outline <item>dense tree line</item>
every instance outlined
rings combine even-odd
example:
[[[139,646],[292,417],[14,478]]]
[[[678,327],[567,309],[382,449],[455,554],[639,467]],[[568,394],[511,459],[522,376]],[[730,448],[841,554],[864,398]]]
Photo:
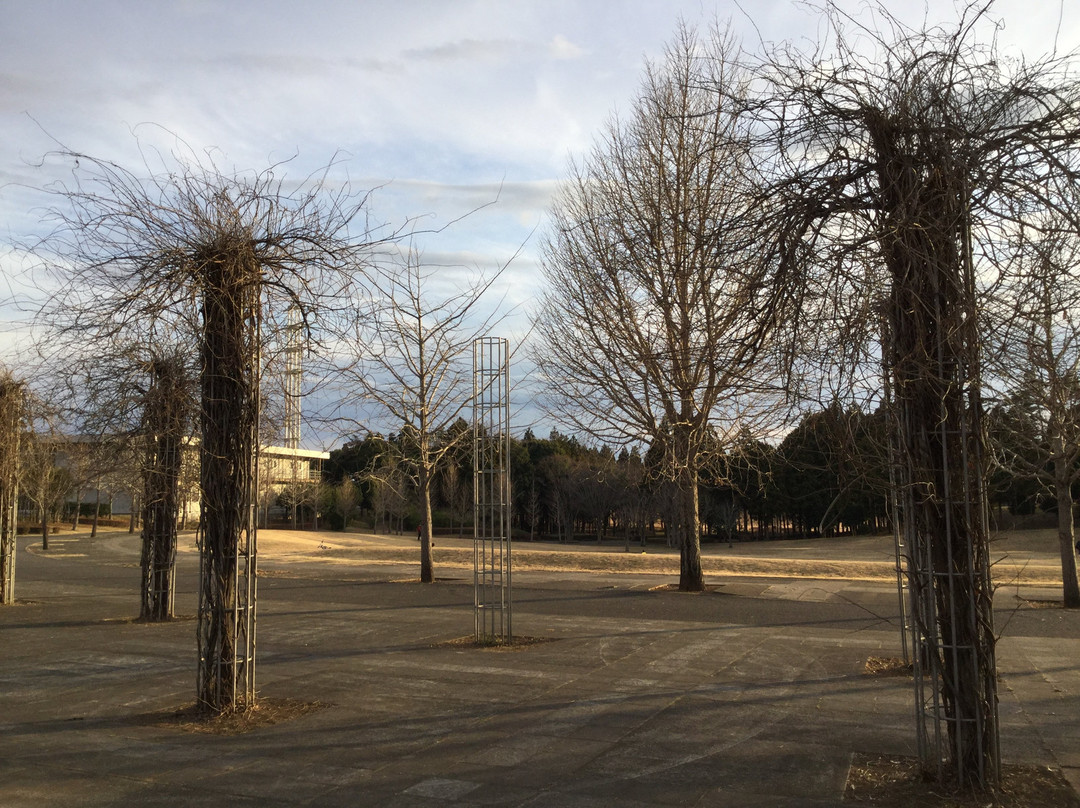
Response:
[[[747,436],[735,446],[711,453],[699,481],[702,539],[724,541],[866,533],[888,529],[887,478],[883,415],[833,407],[807,415],[776,445]],[[577,437],[553,430],[543,439],[530,431],[510,442],[515,538],[567,540],[675,541],[668,529],[678,502],[670,480],[663,472],[664,452],[655,446],[624,448],[588,445]],[[398,531],[413,530],[419,517],[413,448],[407,434],[366,435],[333,451],[325,467],[324,520],[343,529],[346,517],[368,528]],[[471,535],[472,461],[469,439],[461,436],[472,428],[462,419],[435,437],[454,446],[450,456],[438,473],[433,500],[436,527],[442,534]]]
[[[711,456],[698,483],[703,541],[740,541],[886,533],[891,531],[886,414],[881,409],[870,413],[835,405],[805,414],[780,441],[769,442],[745,434],[734,445]],[[528,430],[510,443],[515,540],[659,542],[671,539],[666,530],[673,506],[671,484],[658,466],[663,454],[652,447],[621,449],[593,445],[553,429],[545,439]],[[324,489],[320,501],[321,521],[337,529],[344,529],[346,516],[353,527],[392,532],[414,532],[420,515],[407,436],[368,434],[333,450],[324,469]],[[435,532],[443,535],[472,536],[472,467],[470,427],[462,418],[436,439],[454,443],[450,459],[440,470],[433,491]],[[990,503],[998,518],[1055,512],[1056,499],[1046,496],[1036,480],[1000,465],[990,477]],[[1007,428],[1008,406],[992,407],[989,440],[997,453],[1039,456],[1035,435],[1021,445],[1017,430]]]

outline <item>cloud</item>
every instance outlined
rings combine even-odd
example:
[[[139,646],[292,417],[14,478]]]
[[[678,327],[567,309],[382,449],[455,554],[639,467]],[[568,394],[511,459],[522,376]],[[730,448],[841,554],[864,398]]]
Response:
[[[505,61],[531,47],[528,43],[511,39],[464,39],[422,48],[405,50],[403,55],[406,60],[418,60],[437,63],[454,62],[467,65],[470,70],[477,68],[477,59],[482,62]]]
[[[542,224],[569,155],[583,155],[611,112],[637,93],[645,57],[657,58],[682,16],[691,26],[729,15],[750,48],[758,41],[752,23],[731,0],[626,0],[614,14],[611,5],[583,0],[404,0],[394,3],[325,2],[308,7],[277,0],[188,0],[171,4],[37,0],[33,3],[8,3],[0,46],[0,249],[40,228],[39,200],[24,187],[71,175],[69,166],[33,167],[57,142],[137,168],[141,163],[140,147],[172,151],[179,137],[197,152],[216,146],[223,168],[259,169],[276,160],[297,156],[283,171],[298,180],[342,152],[346,156],[330,181],[360,187],[384,186],[372,198],[375,219],[399,226],[411,216],[424,215],[418,225],[436,230],[466,212],[476,211],[424,246],[487,267],[506,259]],[[1056,41],[1063,50],[1080,43],[1077,11],[1058,2],[1033,4],[1028,0],[998,0],[991,12],[1008,23],[999,31],[1004,46],[1039,55]],[[750,13],[767,42],[815,35],[820,18],[792,0],[760,0]],[[508,272],[513,296],[536,294],[538,232]],[[938,19],[955,17],[952,4],[912,4],[901,11],[915,25],[928,13]],[[861,10],[864,0],[837,0],[845,9]],[[146,120],[161,125],[161,131],[136,125]]]
[[[587,53],[584,49],[572,42],[562,34],[557,34],[550,42],[548,46],[548,52],[554,58],[560,60],[575,60],[582,57]]]

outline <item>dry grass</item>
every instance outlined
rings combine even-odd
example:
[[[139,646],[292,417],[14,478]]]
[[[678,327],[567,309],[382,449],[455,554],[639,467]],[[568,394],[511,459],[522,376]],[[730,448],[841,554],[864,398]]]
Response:
[[[290,571],[278,569],[273,569],[259,568],[256,572],[256,577],[261,578],[281,578],[296,579],[302,577],[302,576]]]
[[[877,806],[881,808],[1080,808],[1080,799],[1060,771],[1045,767],[1008,765],[1003,768],[1000,788],[990,791],[962,791],[924,776],[916,758],[858,754],[853,757],[844,794],[844,802]]]
[[[512,564],[515,571],[636,573],[678,576],[680,563],[678,552],[651,546],[646,552],[637,547],[628,552],[618,546],[558,545],[535,546],[525,542],[516,542]],[[895,564],[891,559],[852,559],[763,557],[723,552],[710,545],[703,554],[702,565],[706,577],[717,576],[808,578],[892,582],[896,579]],[[313,553],[315,538],[290,536],[272,530],[272,550],[269,555],[283,561],[324,561],[330,558],[348,564],[414,564],[419,552],[410,545],[402,545],[389,538],[364,534],[335,534],[325,550]],[[995,564],[992,571],[995,582],[1000,585],[1036,584],[1041,585],[1060,584],[1060,567],[1007,559]],[[443,569],[473,567],[472,548],[455,543],[438,547],[435,562]],[[816,543],[803,542],[802,550],[813,549]],[[830,545],[843,554],[843,543]],[[764,552],[773,549],[764,542],[760,548]]]

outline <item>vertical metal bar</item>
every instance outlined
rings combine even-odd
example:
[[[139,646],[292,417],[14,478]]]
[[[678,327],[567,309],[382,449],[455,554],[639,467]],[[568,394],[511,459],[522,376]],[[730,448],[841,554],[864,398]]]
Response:
[[[259,484],[262,363],[262,304],[260,291],[257,285],[253,291],[253,341],[252,390],[254,395],[250,442],[251,448],[249,482],[246,505],[246,539],[244,545],[245,558],[244,661],[244,701],[248,708],[254,706],[256,694],[255,665],[256,647],[257,573],[257,508]],[[297,409],[300,403],[298,396],[294,402]],[[298,432],[293,436],[298,440]],[[298,408],[295,415],[299,418]]]
[[[504,553],[503,566],[505,577],[503,584],[503,611],[505,615],[505,635],[508,642],[512,642],[512,561],[511,557],[512,545],[512,528],[511,519],[512,497],[510,416],[510,376],[509,343],[505,340],[501,340],[501,349],[502,386],[500,398],[502,407],[502,477],[501,513],[503,524],[502,532]]]
[[[0,449],[0,603],[11,606],[15,601],[15,571],[17,547],[18,479],[19,449],[23,406],[23,396],[22,385],[10,379],[2,379],[0,383],[0,418],[3,433],[0,439],[4,442]]]
[[[898,439],[899,427],[893,399],[887,350],[892,341],[887,318],[883,312],[880,319],[881,341],[881,358],[884,408],[886,415],[886,444],[889,482],[888,501],[891,512],[900,621],[900,631],[904,663],[912,664],[908,637],[910,584],[909,579],[910,560],[907,556],[911,549],[903,534],[902,525],[907,521],[903,518],[899,486],[898,458],[900,451]]]
[[[479,438],[481,429],[479,416],[482,409],[479,403],[480,388],[478,344],[474,341],[472,354],[473,368],[473,391],[472,395],[473,407],[473,432],[472,436],[474,515],[473,571],[474,595],[474,637],[478,643],[483,636],[482,625],[481,571],[482,567],[481,554],[481,543],[482,529],[480,525],[479,504],[481,500],[479,494],[481,460]]]

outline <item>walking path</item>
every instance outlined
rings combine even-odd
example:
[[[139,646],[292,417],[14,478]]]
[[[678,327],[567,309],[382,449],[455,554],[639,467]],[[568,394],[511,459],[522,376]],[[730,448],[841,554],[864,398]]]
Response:
[[[126,534],[57,536],[49,553],[27,550],[34,540],[19,539],[17,605],[0,609],[0,806],[436,806],[838,806],[853,753],[914,754],[911,680],[863,675],[866,658],[901,654],[896,591],[888,580],[804,576],[807,568],[785,562],[887,561],[887,544],[788,543],[708,548],[707,571],[723,559],[756,558],[771,562],[750,576],[710,575],[711,592],[693,596],[656,588],[673,580],[668,571],[565,572],[560,554],[598,555],[595,547],[515,547],[515,559],[552,553],[550,568],[536,558],[514,569],[514,634],[545,641],[501,651],[452,643],[472,631],[472,572],[454,559],[472,544],[436,539],[437,585],[415,584],[415,539],[260,532],[258,680],[262,698],[321,703],[320,710],[240,735],[196,735],[162,719],[194,698],[195,630],[190,618],[161,625],[137,624],[138,540]],[[1003,760],[1061,768],[1075,787],[1080,786],[1080,613],[1027,606],[1060,597],[1059,586],[1015,584],[996,595]],[[197,556],[190,550],[180,553],[176,612],[194,614]],[[1028,567],[1051,565],[1053,557],[1037,547],[1027,559]],[[632,556],[613,546],[600,555]]]

